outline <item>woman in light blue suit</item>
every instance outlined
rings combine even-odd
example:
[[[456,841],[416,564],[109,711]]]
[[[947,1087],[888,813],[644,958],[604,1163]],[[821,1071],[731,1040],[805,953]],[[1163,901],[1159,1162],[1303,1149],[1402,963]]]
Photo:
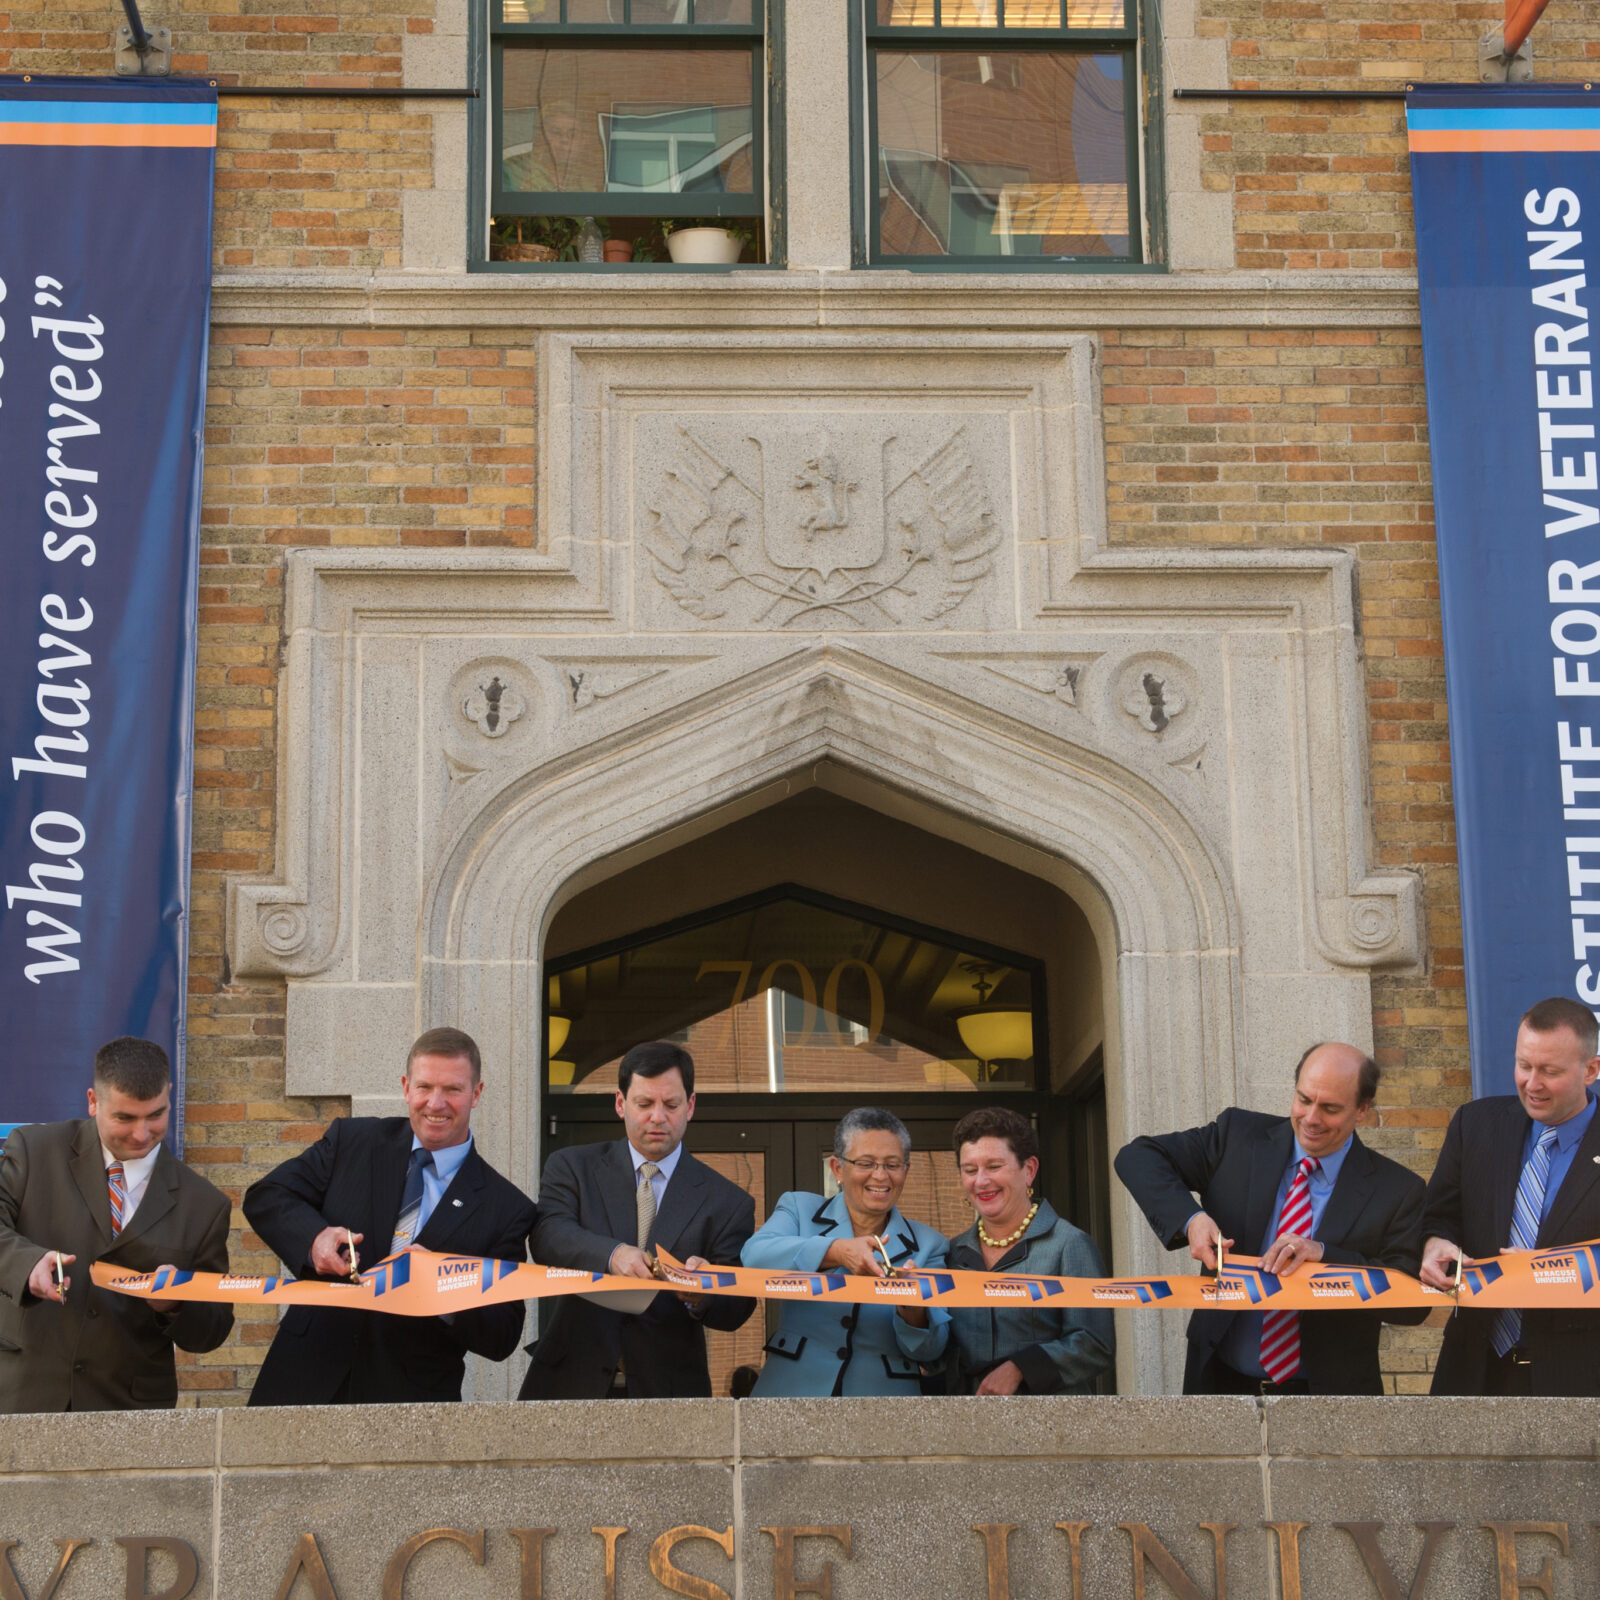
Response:
[[[948,1241],[933,1229],[903,1218],[895,1204],[906,1180],[911,1141],[907,1128],[893,1113],[869,1107],[852,1110],[837,1125],[830,1165],[841,1191],[831,1199],[809,1192],[787,1192],[741,1252],[744,1266],[786,1271],[838,1271],[882,1277],[886,1274],[873,1236],[883,1239],[894,1265],[943,1266]],[[767,1360],[753,1391],[755,1397],[919,1395],[921,1367],[937,1364],[949,1339],[950,1313],[938,1308],[783,1302],[777,1331],[765,1348]]]

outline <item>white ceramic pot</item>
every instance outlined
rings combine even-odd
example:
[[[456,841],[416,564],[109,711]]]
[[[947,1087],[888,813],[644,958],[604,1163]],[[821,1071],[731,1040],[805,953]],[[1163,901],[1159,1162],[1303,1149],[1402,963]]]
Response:
[[[742,242],[723,228],[709,227],[677,228],[668,233],[666,243],[673,263],[692,264],[730,264],[739,261],[742,251]]]

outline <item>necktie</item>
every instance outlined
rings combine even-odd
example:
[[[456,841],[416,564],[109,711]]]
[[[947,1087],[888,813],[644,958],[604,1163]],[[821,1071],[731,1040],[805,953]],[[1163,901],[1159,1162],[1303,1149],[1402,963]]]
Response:
[[[421,1212],[424,1195],[424,1173],[433,1168],[434,1160],[432,1152],[420,1147],[412,1151],[402,1196],[400,1213],[397,1221],[391,1248],[392,1252],[404,1249],[412,1243],[421,1226]]]
[[[641,1164],[639,1171],[639,1182],[636,1194],[637,1228],[637,1243],[641,1250],[647,1249],[656,1214],[656,1204],[651,1180],[660,1172],[658,1164],[648,1161]]]
[[[1514,1250],[1532,1250],[1537,1242],[1557,1131],[1552,1128],[1544,1131],[1522,1169],[1515,1197],[1511,1233],[1507,1248]],[[1495,1355],[1502,1357],[1515,1347],[1521,1335],[1522,1317],[1520,1310],[1505,1310],[1497,1317],[1491,1338]]]
[[[107,1167],[107,1180],[113,1238],[120,1234],[124,1225],[127,1201],[124,1165],[119,1161],[114,1161]]]
[[[1261,1353],[1261,1365],[1273,1383],[1282,1383],[1297,1374],[1300,1364],[1299,1316],[1294,1312],[1271,1312],[1263,1314]],[[1307,1156],[1298,1163],[1280,1212],[1274,1239],[1287,1233],[1305,1237],[1312,1236],[1313,1214],[1309,1185],[1311,1174],[1320,1169],[1320,1160]]]

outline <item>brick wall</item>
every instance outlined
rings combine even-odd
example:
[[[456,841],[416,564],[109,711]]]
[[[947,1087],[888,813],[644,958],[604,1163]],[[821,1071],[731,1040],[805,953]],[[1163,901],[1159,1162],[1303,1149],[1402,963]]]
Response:
[[[432,117],[406,113],[403,100],[229,99],[224,92],[220,107],[214,244],[217,269],[376,269],[401,265],[401,194],[406,189],[432,186]],[[336,15],[302,13],[274,0],[241,0],[222,8],[215,0],[168,0],[142,8],[147,27],[170,26],[175,37],[174,72],[257,86],[398,87],[404,36],[432,32],[434,0],[345,0]],[[0,13],[0,72],[110,74],[114,69],[111,36],[124,17],[119,5],[77,6],[59,4],[17,6]]]
[[[1418,973],[1378,974],[1373,985],[1375,1052],[1384,1070],[1376,1125],[1362,1137],[1426,1177],[1453,1107],[1471,1095],[1437,574],[1435,566],[1419,332],[1415,329],[1117,333],[1104,340],[1104,389],[1110,521],[1116,543],[1236,545],[1337,544],[1356,553],[1360,627],[1369,709],[1370,777],[1376,867],[1420,872],[1426,915],[1426,966]],[[1390,1385],[1400,1392],[1425,1390],[1439,1334],[1428,1328],[1386,1330],[1385,1365]]]
[[[345,1103],[284,1099],[282,983],[229,981],[224,958],[223,896],[228,875],[269,874],[275,861],[276,680],[280,663],[284,556],[289,547],[309,545],[528,545],[532,538],[532,336],[459,330],[218,328],[212,334],[201,570],[187,1157],[237,1200],[248,1182],[303,1146]],[[180,1357],[184,1396],[220,1402],[243,1400],[274,1323],[270,1315],[243,1324],[232,1342],[205,1357]],[[233,1261],[243,1270],[272,1268],[257,1239],[246,1233],[236,1237]]]
[[[1352,102],[1220,102],[1202,119],[1203,181],[1208,189],[1235,192],[1237,266],[1264,269],[1412,268],[1415,264],[1403,102],[1394,98]],[[1381,0],[1202,0],[1196,35],[1227,40],[1232,87],[1283,89],[1403,87],[1408,82],[1474,82],[1478,79],[1477,40],[1504,20],[1504,0],[1409,0],[1399,7]],[[1600,68],[1600,12],[1593,4],[1554,1],[1533,34],[1535,81],[1586,80]]]

